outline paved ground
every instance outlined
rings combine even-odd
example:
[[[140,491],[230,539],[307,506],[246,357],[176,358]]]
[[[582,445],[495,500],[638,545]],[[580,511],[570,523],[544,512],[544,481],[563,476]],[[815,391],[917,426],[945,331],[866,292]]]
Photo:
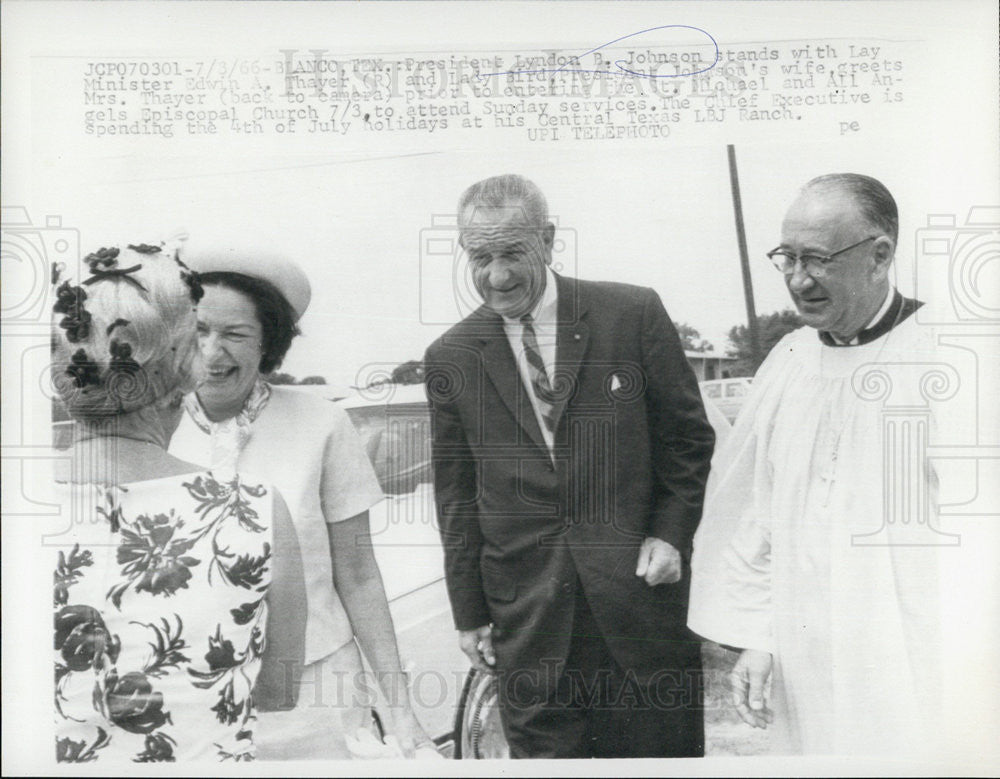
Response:
[[[769,746],[767,731],[752,728],[741,721],[729,702],[725,684],[725,676],[729,673],[737,654],[728,651],[711,642],[704,642],[702,651],[703,667],[707,676],[705,696],[706,709],[705,718],[706,742],[706,756],[742,756],[768,754]]]

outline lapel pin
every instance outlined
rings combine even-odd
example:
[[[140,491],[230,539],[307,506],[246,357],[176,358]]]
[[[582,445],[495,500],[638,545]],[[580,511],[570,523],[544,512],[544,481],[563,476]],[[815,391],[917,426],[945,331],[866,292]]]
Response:
[[[581,335],[578,333],[574,333],[574,338],[575,340],[579,340],[581,339]]]

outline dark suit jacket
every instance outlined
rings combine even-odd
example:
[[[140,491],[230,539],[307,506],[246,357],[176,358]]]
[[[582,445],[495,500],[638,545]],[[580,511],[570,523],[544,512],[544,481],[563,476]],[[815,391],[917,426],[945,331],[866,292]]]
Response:
[[[644,676],[663,668],[682,667],[698,654],[698,643],[685,627],[689,573],[686,562],[700,514],[715,434],[706,419],[697,383],[669,317],[654,290],[629,285],[580,281],[557,276],[558,326],[554,388],[565,397],[557,406],[554,459],[549,455],[499,316],[482,307],[429,346],[425,357],[428,396],[431,400],[436,499],[445,552],[446,578],[456,626],[460,631],[494,623],[494,644],[500,670],[534,669],[565,658],[569,644],[576,587],[581,584],[611,652],[621,666]],[[640,544],[650,534],[669,542],[685,555],[684,577],[678,584],[650,587],[635,574]]]

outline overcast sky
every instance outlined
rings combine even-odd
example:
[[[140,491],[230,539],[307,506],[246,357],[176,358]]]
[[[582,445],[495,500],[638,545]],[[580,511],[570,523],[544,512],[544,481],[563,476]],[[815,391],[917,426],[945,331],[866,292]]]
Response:
[[[392,364],[421,356],[425,346],[477,301],[464,280],[464,259],[428,254],[445,246],[455,231],[438,225],[452,215],[461,189],[479,178],[503,172],[519,172],[532,178],[545,191],[564,249],[554,257],[563,273],[589,279],[618,280],[656,288],[675,321],[691,323],[723,353],[728,328],[746,321],[725,146],[597,151],[589,155],[548,150],[510,153],[474,151],[366,159],[280,157],[247,161],[200,159],[135,159],[97,166],[85,178],[85,189],[66,180],[51,199],[62,204],[64,223],[80,226],[84,252],[114,240],[151,241],[184,227],[192,244],[222,242],[279,248],[302,264],[313,285],[313,301],[301,324],[305,335],[295,343],[283,369],[299,376],[319,373],[333,383],[351,383],[364,364]],[[911,244],[905,221],[917,196],[910,189],[913,178],[885,163],[884,150],[867,145],[845,152],[843,148],[757,146],[737,147],[748,243],[758,312],[771,312],[789,304],[782,280],[762,255],[779,243],[781,218],[797,187],[813,175],[836,170],[864,171],[883,178],[899,197],[904,226],[898,262],[901,289],[911,291]]]
[[[984,51],[965,44],[968,29],[935,17],[932,41],[900,47],[927,35],[927,14],[890,19],[878,6],[860,3],[838,6],[836,18],[808,13],[804,5],[755,3],[753,13],[734,13],[750,5],[703,4],[676,19],[648,12],[652,5],[601,4],[581,18],[564,16],[565,4],[510,5],[494,29],[466,24],[451,14],[426,31],[433,50],[476,52],[531,46],[554,23],[583,43],[623,25],[622,8],[631,8],[630,27],[681,20],[710,28],[723,46],[826,36],[888,35],[906,56],[907,102],[893,107],[818,114],[815,121],[756,125],[732,123],[660,141],[532,143],[484,130],[457,143],[442,136],[364,133],[353,141],[260,136],[245,140],[141,138],[133,142],[96,141],[82,134],[79,113],[80,57],[35,57],[31,82],[31,147],[18,193],[36,221],[53,212],[79,231],[84,253],[111,241],[154,241],[183,227],[195,242],[278,246],[300,262],[313,282],[313,302],[283,369],[300,376],[319,373],[333,383],[352,383],[367,363],[391,365],[421,356],[425,347],[474,302],[470,291],[459,286],[464,308],[457,306],[451,260],[432,262],[420,250],[435,233],[435,217],[453,214],[458,195],[469,184],[486,176],[513,171],[532,178],[545,192],[567,248],[557,259],[569,276],[643,284],[657,289],[674,321],[690,323],[724,353],[728,328],[746,321],[725,144],[736,144],[757,311],[764,314],[789,305],[781,278],[762,256],[779,242],[781,217],[798,187],[814,175],[837,171],[864,172],[884,180],[900,203],[901,229],[897,274],[902,291],[911,292],[915,233],[932,213],[958,212],[974,202],[997,202],[995,116],[983,104],[961,99],[961,80],[952,80],[940,63],[968,78]],[[244,5],[238,25],[230,13],[213,26],[207,13],[228,14],[228,8],[169,4],[158,23],[148,9],[135,26],[156,40],[157,23],[185,28],[183,52],[217,51],[219,30],[240,30],[228,48],[270,56],[290,43],[356,53],[391,51],[393,38],[413,41],[412,30],[387,8],[368,7],[386,19],[376,28],[347,20],[328,4],[297,4],[295,17],[265,4]],[[69,19],[48,40],[51,51],[82,51]],[[837,135],[837,119],[861,117],[861,132]],[[131,6],[116,6],[116,15],[133,14]]]

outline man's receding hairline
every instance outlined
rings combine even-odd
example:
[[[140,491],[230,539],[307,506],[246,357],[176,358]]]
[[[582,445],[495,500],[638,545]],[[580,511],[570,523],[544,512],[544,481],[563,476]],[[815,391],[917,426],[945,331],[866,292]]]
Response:
[[[515,201],[509,201],[502,205],[486,204],[474,199],[465,204],[463,210],[459,215],[459,226],[463,228],[472,226],[467,216],[471,217],[479,208],[486,212],[506,214],[505,222],[512,222],[518,215],[522,219],[521,226],[530,227],[544,227],[548,222],[544,219],[534,219],[530,209],[525,203],[523,198],[519,198]]]
[[[842,181],[828,180],[820,180],[813,182],[809,182],[800,189],[792,205],[786,213],[785,220],[792,208],[799,206],[803,199],[809,196],[832,193],[840,196],[846,204],[850,206],[853,212],[869,229],[876,230],[890,238],[884,227],[873,221],[867,213],[860,199],[850,186]]]
[[[841,180],[823,177],[819,177],[804,184],[800,190],[800,194],[816,191],[828,191],[838,192],[849,197],[853,200],[857,199],[856,195],[851,189],[851,185],[845,180]]]
[[[889,189],[879,180],[868,175],[852,173],[834,173],[815,177],[802,186],[795,201],[810,194],[835,194],[844,197],[854,208],[856,213],[866,225],[894,241],[898,241],[899,220],[898,207]]]
[[[855,210],[859,215],[864,217],[863,208],[857,196],[847,187],[831,182],[820,182],[816,184],[805,184],[798,192],[789,210],[801,204],[806,198],[833,194],[839,196]]]

